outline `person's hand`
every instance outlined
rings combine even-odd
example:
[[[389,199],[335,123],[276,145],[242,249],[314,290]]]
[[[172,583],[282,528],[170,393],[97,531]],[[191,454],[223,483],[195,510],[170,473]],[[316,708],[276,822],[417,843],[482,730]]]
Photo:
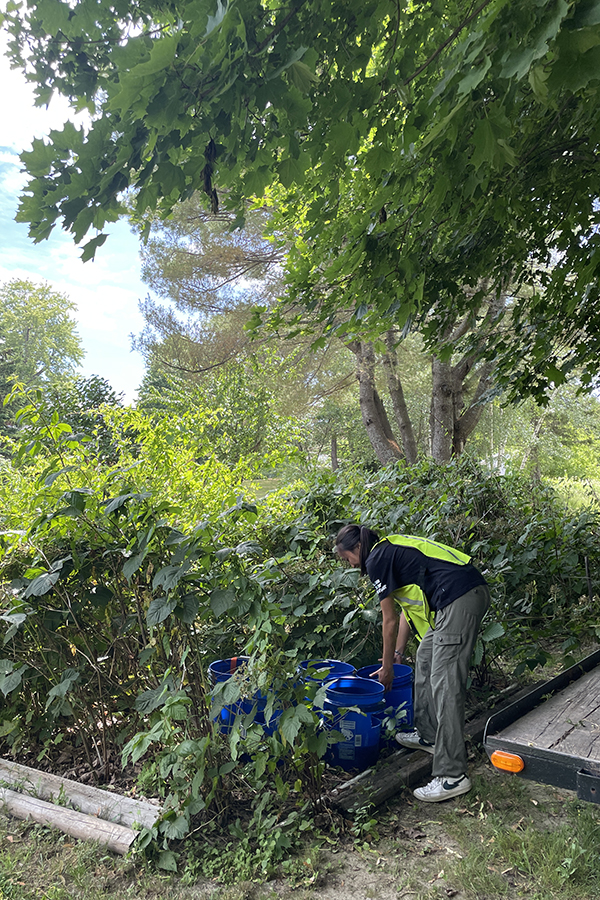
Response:
[[[383,685],[386,692],[392,688],[394,677],[394,673],[393,668],[387,669],[382,666],[382,667],[370,675],[371,678],[377,678],[379,682]]]

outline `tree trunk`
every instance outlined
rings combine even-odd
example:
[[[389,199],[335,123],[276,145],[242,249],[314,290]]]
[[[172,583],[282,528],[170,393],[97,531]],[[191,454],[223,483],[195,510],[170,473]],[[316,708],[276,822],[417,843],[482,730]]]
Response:
[[[477,373],[478,381],[476,389],[468,407],[463,410],[464,404],[465,382],[474,362],[474,356],[467,356],[454,366],[434,356],[432,362],[432,375],[433,379],[430,424],[431,430],[431,452],[435,462],[445,462],[462,454],[467,440],[472,433],[480,419],[484,408],[483,396],[490,384],[493,363],[485,363]]]
[[[331,437],[331,463],[332,471],[336,471],[339,467],[338,452],[337,440],[337,436],[334,432]]]
[[[524,471],[530,458],[537,459],[537,449],[539,438],[543,428],[548,412],[547,408],[541,412],[541,413],[534,426],[533,434],[528,447],[522,459],[519,469],[520,472]],[[539,459],[536,466],[538,473],[539,471]]]
[[[375,385],[375,356],[372,344],[368,342],[358,341],[352,341],[347,345],[355,355],[357,363],[357,378],[359,382],[359,399],[362,417],[368,437],[379,462],[384,466],[397,461],[403,457],[402,451],[394,437],[386,412]]]
[[[445,462],[462,454],[466,441],[480,420],[483,409],[483,397],[491,382],[491,376],[494,366],[493,362],[485,362],[477,372],[477,385],[468,407],[463,410],[467,378],[477,358],[476,351],[471,350],[454,365],[434,356],[432,362],[433,383],[430,419],[432,457],[438,462]],[[506,295],[500,292],[489,299],[480,332],[479,346],[485,341],[486,327],[493,323],[505,303]],[[443,338],[444,343],[454,345],[474,327],[471,317],[466,315],[462,320],[447,328]]]
[[[430,427],[431,455],[436,462],[448,462],[452,457],[452,451],[455,415],[455,383],[454,374],[451,366],[435,356],[432,359],[432,391],[430,413]]]
[[[398,372],[398,357],[396,349],[396,337],[392,329],[387,332],[386,339],[387,351],[383,359],[383,363],[395,418],[401,437],[405,458],[408,465],[414,465],[417,460],[417,444],[405,400],[402,384]]]

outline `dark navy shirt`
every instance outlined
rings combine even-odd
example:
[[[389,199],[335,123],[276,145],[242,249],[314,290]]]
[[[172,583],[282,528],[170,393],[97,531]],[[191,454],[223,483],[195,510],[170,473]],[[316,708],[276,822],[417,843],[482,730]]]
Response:
[[[418,585],[424,592],[430,607],[434,611],[440,610],[475,587],[486,584],[484,577],[472,564],[458,564],[430,557],[416,548],[401,546],[384,540],[373,548],[366,561],[367,574],[374,585],[380,601],[400,588],[413,584]]]

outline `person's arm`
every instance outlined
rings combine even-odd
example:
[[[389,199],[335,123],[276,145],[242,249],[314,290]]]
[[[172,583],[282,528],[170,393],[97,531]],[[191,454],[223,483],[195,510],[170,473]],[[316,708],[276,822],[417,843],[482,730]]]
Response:
[[[399,622],[394,599],[391,594],[381,600],[381,607],[383,618],[382,631],[383,641],[382,664],[381,668],[374,673],[372,677],[377,677],[380,683],[384,685],[386,691],[391,689],[394,678],[394,672],[393,668],[394,660],[394,654],[397,641]]]
[[[411,629],[404,613],[402,611],[399,621],[394,656],[394,662],[401,663],[403,658],[405,649],[411,634]]]

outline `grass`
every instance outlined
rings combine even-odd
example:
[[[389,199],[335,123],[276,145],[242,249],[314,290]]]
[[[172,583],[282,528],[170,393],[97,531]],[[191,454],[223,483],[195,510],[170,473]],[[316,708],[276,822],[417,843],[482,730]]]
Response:
[[[161,874],[141,862],[115,857],[93,844],[79,842],[42,826],[23,823],[0,815],[0,900],[166,900],[356,900],[403,900],[430,900],[455,896],[460,900],[515,900],[524,896],[531,900],[583,900],[600,895],[600,807],[577,801],[572,793],[501,775],[479,758],[473,768],[474,788],[469,794],[440,805],[419,805],[406,790],[385,810],[373,814],[377,826],[366,830],[364,822],[348,823],[346,833],[321,841],[321,850],[315,850],[316,834],[311,834],[311,850],[283,864],[277,878],[264,885],[244,881],[231,885],[195,877],[194,868],[182,859],[179,874]]]
[[[484,768],[484,774],[473,777],[474,790],[454,803],[436,807],[437,827],[442,831],[448,852],[443,868],[443,880],[447,890],[458,890],[463,900],[478,900],[482,898],[512,898],[526,896],[531,900],[583,900],[600,895],[600,807],[577,801],[572,793],[496,774]],[[422,888],[412,891],[417,898],[436,896],[429,884],[426,890]],[[418,872],[414,869],[411,886],[415,889]]]

